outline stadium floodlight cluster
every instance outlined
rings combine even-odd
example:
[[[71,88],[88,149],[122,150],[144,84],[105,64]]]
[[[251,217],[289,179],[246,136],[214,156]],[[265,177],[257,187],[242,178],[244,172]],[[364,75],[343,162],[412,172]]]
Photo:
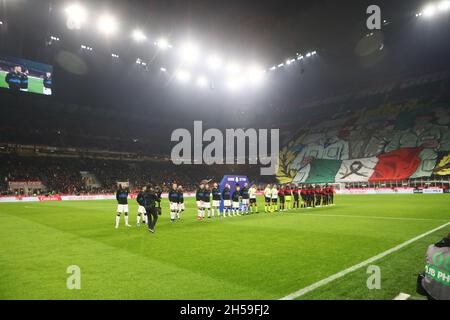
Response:
[[[53,41],[60,41],[60,38],[55,36],[50,36],[50,39]]]
[[[288,59],[284,62],[277,65],[273,65],[269,70],[270,71],[274,71],[280,68],[281,68],[295,64],[295,63],[303,60],[306,58],[310,58],[316,55],[317,55],[317,51],[309,51],[311,52],[307,52],[305,55],[298,53],[297,52],[296,58],[290,58]]]
[[[93,51],[93,48],[89,46],[85,45],[81,45],[81,49],[87,51]]]
[[[202,52],[199,46],[193,42],[186,42],[176,48],[177,50],[176,54],[183,69],[176,68],[174,76],[180,83],[187,83],[193,81],[198,87],[203,88],[207,87],[208,83],[213,83],[205,75],[201,74],[197,76],[191,74],[190,68],[196,64],[205,64],[208,72],[216,73],[221,70],[226,77],[225,84],[230,90],[235,91],[247,84],[254,86],[261,84],[265,74],[273,68],[267,70],[254,64],[247,68],[244,67],[235,61],[225,62],[221,56],[216,53],[211,54],[210,56],[202,57]],[[79,4],[72,4],[65,9],[65,13],[67,17],[67,27],[72,30],[80,30],[88,21],[88,13],[86,9]],[[97,18],[96,26],[99,33],[105,36],[112,36],[119,31],[119,22],[112,14],[104,13]],[[158,50],[165,51],[174,47],[164,36],[156,39],[153,44]],[[143,30],[136,28],[131,33],[131,38],[138,43],[143,43],[148,40],[147,36]],[[303,59],[303,56],[288,60],[287,65]],[[138,57],[136,64],[144,66],[148,64]],[[92,48],[82,45],[82,49],[92,52]],[[316,50],[307,54],[307,58],[316,54]],[[167,67],[161,67],[160,72],[168,72]],[[119,58],[118,53],[112,53],[112,58]],[[277,67],[285,66],[283,63]]]
[[[147,65],[148,64],[141,59],[142,58],[137,58],[136,63],[136,64],[146,67]]]
[[[430,3],[428,4],[423,8],[421,12],[416,13],[416,17],[420,17],[431,18],[435,16],[436,14],[450,12],[450,0],[442,0],[442,1],[435,3]]]
[[[73,30],[77,30],[81,29],[82,25],[87,21],[87,17],[88,15],[86,9],[82,6],[78,4],[72,4],[65,9],[65,12],[67,16],[67,20],[66,25],[69,29]]]

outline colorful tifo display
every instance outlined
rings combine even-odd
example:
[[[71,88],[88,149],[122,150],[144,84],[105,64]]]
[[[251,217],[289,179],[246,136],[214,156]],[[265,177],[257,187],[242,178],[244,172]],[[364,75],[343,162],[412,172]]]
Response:
[[[450,174],[450,100],[448,92],[438,88],[446,88],[450,81],[449,74],[445,73],[437,80],[424,87],[418,80],[417,85],[404,88],[406,82],[399,84],[381,94],[376,94],[363,100],[360,93],[345,97],[338,102],[332,100],[328,103],[321,101],[319,105],[311,104],[311,118],[298,128],[290,128],[297,133],[293,137],[286,137],[280,155],[278,178],[281,182],[312,183],[334,183],[391,181],[436,176],[445,176]],[[401,100],[391,98],[404,94],[403,90],[416,91],[413,99]],[[425,100],[420,98],[429,94],[431,89],[434,96]],[[359,103],[369,106],[360,107]],[[380,104],[379,100],[386,101]]]

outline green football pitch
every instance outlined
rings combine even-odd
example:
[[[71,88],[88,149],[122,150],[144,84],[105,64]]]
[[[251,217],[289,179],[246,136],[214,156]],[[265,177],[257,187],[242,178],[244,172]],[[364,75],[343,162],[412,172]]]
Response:
[[[358,195],[354,196],[336,196],[336,206],[269,214],[262,212],[262,199],[258,199],[261,213],[247,216],[197,221],[193,199],[187,199],[187,209],[181,222],[169,223],[167,200],[163,199],[163,212],[154,234],[150,234],[145,227],[136,227],[136,205],[134,199],[130,201],[130,228],[125,228],[122,217],[120,229],[114,229],[116,205],[114,201],[53,202],[0,204],[0,299],[280,299],[303,288],[310,288],[298,299],[392,299],[401,292],[415,296],[416,275],[424,269],[424,255],[428,245],[439,240],[450,231],[450,195]],[[367,289],[368,274],[366,265],[315,288],[311,285],[367,260],[401,244],[424,235],[369,264],[381,267],[381,289]],[[68,266],[77,265],[81,273],[81,290],[67,290]],[[426,234],[441,226],[439,230]]]
[[[43,94],[43,80],[41,79],[36,78],[32,77],[29,77],[29,83],[28,92],[40,94]],[[8,84],[5,81],[6,72],[2,71],[0,71],[0,88],[9,88]]]

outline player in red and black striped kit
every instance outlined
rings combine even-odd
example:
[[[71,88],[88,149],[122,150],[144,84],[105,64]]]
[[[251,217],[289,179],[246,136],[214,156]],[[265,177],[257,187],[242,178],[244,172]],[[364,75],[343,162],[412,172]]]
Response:
[[[292,208],[294,209],[297,208],[298,210],[299,206],[299,191],[300,193],[299,186],[296,184],[294,184],[292,188],[293,202]]]
[[[319,185],[317,185],[314,190],[315,204],[316,207],[320,207],[321,205],[322,195],[322,191]]]
[[[278,192],[278,196],[280,200],[280,208],[279,206],[280,212],[285,211],[285,188],[284,186],[280,186],[280,188]]]

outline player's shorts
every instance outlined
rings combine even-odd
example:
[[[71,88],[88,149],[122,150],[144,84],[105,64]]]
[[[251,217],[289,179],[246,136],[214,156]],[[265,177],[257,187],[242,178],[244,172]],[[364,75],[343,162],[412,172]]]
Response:
[[[170,209],[171,211],[175,211],[178,210],[179,204],[176,202],[170,202]]]
[[[146,213],[146,209],[142,206],[139,205],[138,208],[138,214],[145,214]]]
[[[214,208],[220,207],[220,200],[213,200],[212,203],[212,207],[216,207]]]
[[[203,201],[196,201],[197,207],[199,208],[203,208]]]
[[[52,95],[52,90],[53,89],[49,88],[44,87],[43,91],[44,95]]]
[[[231,207],[231,200],[224,200],[224,207]]]
[[[242,205],[248,205],[249,203],[249,199],[242,199]]]
[[[271,198],[269,197],[265,197],[265,201],[266,203],[270,203],[271,202]]]
[[[277,200],[277,198],[273,198],[271,199],[272,203],[277,203],[278,198]]]
[[[128,204],[124,205],[119,204],[117,208],[117,213],[128,213]]]
[[[280,203],[285,203],[285,197],[284,196],[280,196],[279,199],[280,199]]]
[[[250,200],[250,204],[256,204],[256,198],[251,198]]]
[[[290,202],[292,198],[292,196],[285,196],[285,200],[288,202]]]
[[[240,207],[240,203],[238,202],[233,202],[233,209],[238,209]]]
[[[204,202],[203,204],[203,208],[209,209],[210,207],[211,209],[211,203],[209,202]]]
[[[178,210],[180,211],[184,211],[185,209],[185,204],[183,203],[178,203]]]

